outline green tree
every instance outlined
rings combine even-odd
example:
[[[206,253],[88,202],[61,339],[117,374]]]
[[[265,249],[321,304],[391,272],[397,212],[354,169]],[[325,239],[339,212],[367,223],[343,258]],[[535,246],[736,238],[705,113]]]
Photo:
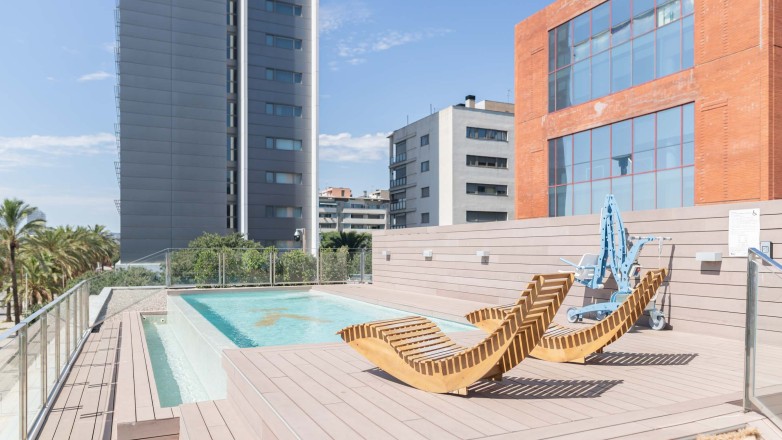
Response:
[[[18,199],[5,199],[0,207],[0,240],[3,246],[8,249],[8,269],[10,273],[12,294],[14,305],[14,319],[16,324],[20,323],[21,311],[21,306],[19,302],[16,257],[20,249],[25,247],[30,237],[44,227],[44,221],[41,219],[29,220],[29,218],[37,209]]]
[[[353,231],[344,232],[331,231],[322,234],[320,247],[324,249],[338,249],[346,246],[349,249],[364,249],[372,247],[372,236],[368,233],[360,233]]]

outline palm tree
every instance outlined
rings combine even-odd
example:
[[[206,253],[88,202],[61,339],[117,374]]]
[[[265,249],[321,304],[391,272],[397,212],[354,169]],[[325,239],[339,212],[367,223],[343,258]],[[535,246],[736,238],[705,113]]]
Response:
[[[346,247],[349,249],[363,249],[371,247],[371,235],[367,233],[358,233],[354,231],[343,232],[331,231],[323,234],[321,240],[321,248],[334,249],[338,249],[342,247]]]
[[[16,258],[18,250],[25,246],[30,236],[39,231],[44,225],[43,219],[28,220],[37,209],[17,199],[5,199],[0,207],[0,242],[8,251],[8,267],[11,277],[11,285],[14,304],[14,317],[16,325],[20,322],[21,308],[19,301],[16,266]]]

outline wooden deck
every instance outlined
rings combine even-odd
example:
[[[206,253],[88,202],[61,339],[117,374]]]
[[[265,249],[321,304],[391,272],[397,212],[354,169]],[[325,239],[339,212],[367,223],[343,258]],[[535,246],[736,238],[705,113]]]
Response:
[[[470,388],[470,397],[426,393],[400,383],[376,368],[344,344],[330,344],[227,350],[226,367],[229,371],[229,400],[246,402],[241,407],[248,421],[280,439],[297,438],[447,439],[510,438],[540,439],[549,438],[600,439],[613,438],[676,438],[751,423],[765,430],[766,438],[782,438],[758,413],[743,414],[740,403],[742,378],[743,344],[709,336],[647,330],[630,333],[611,346],[611,351],[591,357],[587,365],[550,363],[532,359],[525,360],[500,383],[486,382]],[[777,367],[782,361],[782,349],[776,348],[774,355],[775,363],[761,368],[759,381],[782,380],[782,372]],[[482,335],[472,332],[458,336],[465,343],[476,342]]]
[[[469,397],[425,393],[403,385],[373,366],[343,343],[226,350],[224,364],[228,378],[228,399],[184,405],[171,409],[159,408],[139,316],[128,315],[103,325],[99,332],[91,334],[49,416],[39,437],[45,439],[122,439],[116,424],[162,419],[178,419],[164,430],[152,424],[149,431],[134,431],[135,438],[206,440],[358,438],[384,439],[563,438],[585,439],[626,438],[677,438],[747,424],[759,427],[765,439],[782,438],[782,434],[758,413],[743,414],[740,404],[743,369],[743,342],[677,331],[656,332],[646,329],[632,331],[584,365],[551,363],[529,358],[508,373],[501,383],[481,383],[470,388]],[[452,319],[485,304],[420,294],[367,289],[354,285],[317,288],[362,300]],[[762,364],[757,376],[760,387],[782,384],[782,346],[763,351]],[[454,335],[457,341],[470,345],[484,336],[478,331]]]
[[[90,334],[51,410],[39,435],[39,439],[82,439],[105,440],[110,439],[115,396],[115,375],[119,352],[119,345],[121,326],[119,320],[103,324],[99,332]]]

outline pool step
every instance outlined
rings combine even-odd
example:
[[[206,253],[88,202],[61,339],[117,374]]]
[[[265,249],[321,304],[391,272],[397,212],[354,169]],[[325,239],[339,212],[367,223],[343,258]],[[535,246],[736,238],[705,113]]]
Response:
[[[181,412],[179,440],[248,440],[257,439],[240,414],[236,407],[227,400],[215,400],[181,405],[179,408]]]
[[[259,388],[263,389],[263,384],[270,380],[261,374],[255,377],[249,377],[242,371],[257,371],[243,353],[247,349],[241,350],[223,350],[223,367],[226,372],[227,380],[227,399],[236,409],[251,431],[253,438],[265,440],[285,440],[297,438],[286,424],[261,395]]]

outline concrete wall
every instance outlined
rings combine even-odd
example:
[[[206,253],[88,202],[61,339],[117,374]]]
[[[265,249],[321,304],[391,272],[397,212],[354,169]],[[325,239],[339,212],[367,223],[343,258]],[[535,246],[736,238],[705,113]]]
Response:
[[[577,262],[583,253],[596,253],[599,249],[599,215],[590,215],[548,219],[517,220],[505,222],[380,231],[373,234],[373,281],[379,287],[499,304],[514,301],[533,274],[569,269],[558,258],[562,257]],[[656,243],[643,247],[639,261],[644,268],[666,267],[670,269],[670,280],[659,290],[658,305],[664,309],[674,330],[743,338],[747,258],[728,257],[728,211],[734,209],[760,208],[761,238],[782,247],[782,201],[774,201],[623,213],[623,220],[631,235],[660,235],[673,237],[664,246],[659,261]],[[759,329],[762,336],[782,343],[782,277],[767,274],[761,281]],[[579,285],[573,288],[560,312],[570,307],[587,304],[608,297],[609,291],[590,291]],[[694,257],[698,251],[722,251],[723,261],[718,264],[697,262]],[[489,264],[483,264],[475,254],[479,250],[490,250]],[[424,249],[433,249],[433,258],[428,262],[421,254]],[[387,261],[381,254],[385,249],[391,253]]]
[[[503,113],[459,107],[451,107],[452,123],[450,128],[452,140],[452,147],[447,158],[451,172],[449,173],[452,203],[450,207],[451,222],[444,224],[466,224],[466,211],[507,212],[507,219],[515,219],[514,186],[514,117],[512,113]],[[475,195],[466,193],[466,183],[474,183],[507,185],[508,196]],[[508,135],[507,141],[481,140],[466,138],[466,127],[473,127],[507,131]],[[509,167],[504,169],[470,166],[466,165],[466,155],[470,155],[507,158]]]

